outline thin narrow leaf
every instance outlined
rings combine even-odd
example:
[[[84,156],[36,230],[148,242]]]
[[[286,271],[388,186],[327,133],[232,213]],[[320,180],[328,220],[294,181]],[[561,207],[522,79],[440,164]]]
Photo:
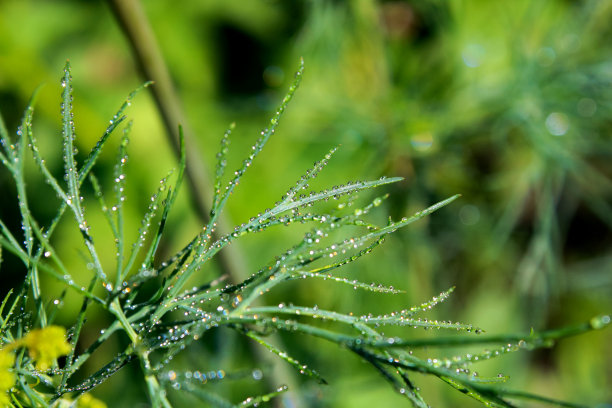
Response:
[[[75,140],[76,136],[75,133],[72,109],[72,86],[71,69],[69,61],[67,61],[64,70],[64,74],[61,83],[63,89],[62,96],[61,112],[62,120],[62,131],[64,151],[63,153],[65,174],[68,187],[68,195],[69,205],[74,206],[75,215],[81,219],[82,214],[80,192],[78,178],[78,171],[74,156],[76,152]],[[79,224],[79,228],[83,231],[86,227]],[[78,219],[79,223],[83,220]]]
[[[70,341],[71,349],[66,359],[66,367],[62,375],[58,389],[62,393],[67,386],[67,382],[72,374],[77,370],[78,366],[75,365],[75,356],[77,348],[77,344],[80,338],[81,331],[85,322],[87,309],[90,303],[90,298],[84,297],[82,305],[76,320],[76,323],[73,327],[71,332]],[[88,288],[89,293],[93,291],[98,282],[98,277],[94,276],[91,281]],[[82,353],[81,356],[85,355],[85,358],[81,358],[81,364],[86,361],[90,354]]]
[[[308,181],[315,178],[318,174],[328,163],[337,149],[337,147],[333,147],[320,161],[315,162],[314,166],[305,173],[298,181],[295,186],[290,189],[285,195],[284,200],[292,201],[297,193],[301,190],[306,190],[308,187]]]
[[[177,387],[186,391],[193,395],[202,401],[207,403],[214,407],[223,408],[233,408],[236,406],[234,404],[218,395],[209,391],[193,385],[188,383],[180,386],[177,382]]]
[[[97,178],[93,173],[89,173],[89,179],[91,184],[94,191],[94,196],[97,198],[106,220],[110,227],[113,234],[114,239],[118,239],[118,233],[110,209],[107,205],[101,187]]]
[[[362,352],[362,350],[355,350],[356,355],[357,354],[377,369],[382,376],[392,385],[397,392],[403,395],[411,401],[414,407],[421,408],[430,408],[413,389],[408,389],[398,380],[394,374],[394,369],[385,366],[375,359],[370,359],[368,354]]]
[[[301,58],[299,68],[295,75],[295,78],[279,107],[271,119],[268,127],[261,132],[261,135],[252,147],[250,155],[243,161],[243,165],[235,172],[235,176],[228,184],[225,192],[223,192],[213,215],[209,223],[212,226],[215,222],[218,215],[224,207],[227,200],[234,190],[247,168],[250,167],[254,159],[262,150],[269,139],[275,132],[280,119],[294,95],[302,79],[304,68],[304,62]]]
[[[186,166],[186,157],[184,136],[182,126],[179,126],[180,158],[179,169],[174,189],[170,188],[168,192],[167,197],[164,203],[164,209],[155,235],[143,262],[139,272],[146,270],[151,269],[153,262],[153,258],[156,253],[163,234],[167,219],[180,190],[183,179]]]
[[[490,397],[482,394],[467,386],[448,377],[441,376],[439,378],[454,388],[458,390],[464,394],[482,403],[487,407],[504,408],[516,408],[514,405],[494,395]]]
[[[104,133],[90,152],[88,156],[85,160],[79,173],[79,182],[82,184],[93,167],[102,150],[104,145],[112,133],[125,118],[124,113],[127,108],[131,105],[133,99],[138,93],[152,84],[152,82],[148,81],[130,93],[118,110],[109,121],[109,125]]]
[[[295,368],[301,374],[315,379],[321,384],[327,384],[327,381],[316,371],[311,369],[306,365],[301,363],[297,360],[290,356],[285,352],[277,348],[273,345],[269,343],[264,340],[258,335],[251,331],[245,331],[244,334],[254,340],[285,361]]]
[[[148,209],[141,222],[141,227],[139,228],[137,240],[132,245],[132,250],[129,258],[125,266],[121,275],[121,282],[125,279],[132,267],[140,250],[144,245],[145,240],[150,228],[151,223],[157,212],[161,203],[164,191],[166,190],[168,181],[168,176],[160,180],[160,184],[157,191],[151,196]]]
[[[14,166],[14,176],[17,189],[18,201],[22,219],[22,226],[25,236],[25,246],[28,256],[32,254],[34,242],[31,221],[32,216],[29,209],[27,196],[25,188],[24,171],[26,143],[33,133],[32,126],[32,121],[34,109],[33,106],[37,97],[38,89],[32,96],[27,106],[20,126],[17,133],[17,139],[15,145],[15,155],[13,156]]]
[[[123,279],[124,256],[125,250],[124,221],[123,216],[124,214],[123,203],[125,199],[125,192],[126,176],[125,169],[128,159],[127,147],[129,142],[129,137],[132,123],[130,122],[123,131],[122,139],[120,144],[114,169],[114,182],[113,186],[115,194],[115,204],[111,209],[115,214],[116,235],[115,239],[116,255],[116,271],[115,286],[119,287]]]
[[[296,279],[303,278],[316,278],[345,284],[350,286],[354,289],[360,289],[373,292],[397,294],[405,293],[405,291],[396,289],[391,286],[388,287],[380,284],[372,283],[369,284],[352,279],[343,278],[328,274],[308,272],[300,272],[293,273],[291,277]]]
[[[216,155],[217,161],[213,197],[213,203],[211,211],[211,216],[213,216],[219,208],[222,195],[221,190],[222,179],[224,174],[227,163],[227,154],[229,150],[230,136],[235,127],[235,123],[232,123],[226,131],[221,139],[220,144],[221,145],[220,150]]]
[[[263,402],[269,402],[272,398],[276,397],[285,392],[288,391],[288,387],[286,385],[282,385],[274,391],[264,395],[254,397],[250,397],[246,399],[240,403],[235,405],[236,408],[241,408],[254,406],[257,407]]]
[[[5,152],[5,153],[0,150],[0,160],[4,166],[11,170],[12,165],[10,162],[11,161],[14,147],[11,142],[1,113],[0,114],[0,143]]]

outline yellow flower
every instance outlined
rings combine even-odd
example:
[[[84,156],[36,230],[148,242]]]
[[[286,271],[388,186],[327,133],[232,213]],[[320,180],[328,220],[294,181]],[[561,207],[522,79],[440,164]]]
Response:
[[[95,398],[89,394],[83,394],[77,401],[76,408],[107,408],[106,404],[100,400],[99,400]]]
[[[0,350],[0,406],[8,406],[10,399],[9,401],[8,391],[12,388],[15,383],[15,375],[8,370],[13,366],[15,358],[13,354],[9,350]]]
[[[66,341],[66,331],[63,327],[57,326],[48,326],[48,327],[31,331],[22,339],[19,342],[27,347],[31,358],[36,361],[36,368],[43,371],[50,368],[58,357],[68,354],[71,350],[70,346]]]

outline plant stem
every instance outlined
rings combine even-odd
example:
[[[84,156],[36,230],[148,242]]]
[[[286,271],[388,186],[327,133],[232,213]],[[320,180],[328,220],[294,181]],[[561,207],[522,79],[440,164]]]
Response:
[[[109,309],[113,315],[117,318],[124,330],[129,337],[135,349],[137,349],[139,345],[140,341],[138,335],[130,324],[121,307],[118,298],[115,298],[110,305]]]
[[[117,318],[124,330],[130,338],[134,352],[138,356],[144,375],[152,405],[154,408],[162,406],[166,408],[171,408],[171,405],[167,399],[163,387],[161,387],[153,371],[148,357],[149,351],[140,347],[140,339],[138,335],[131,325],[128,319],[125,315],[120,305],[118,298],[115,298],[110,305],[109,309],[113,315]]]
[[[148,352],[143,353],[139,353],[139,356],[143,370],[145,374],[145,379],[153,407],[156,408],[162,406],[165,408],[171,408],[172,406],[168,400],[166,396],[165,390],[161,386],[158,381],[156,377],[152,372],[151,366],[148,357]]]
[[[208,224],[211,212],[213,187],[208,174],[207,168],[193,143],[194,137],[182,110],[180,101],[151,27],[139,0],[109,0],[109,4],[116,18],[130,43],[137,64],[145,80],[150,80],[155,83],[151,88],[157,108],[163,121],[168,138],[177,156],[180,157],[180,148],[179,125],[183,127],[187,158],[185,172],[193,204],[198,215],[204,225]],[[218,255],[217,260],[223,273],[228,275],[233,282],[240,282],[244,277],[244,258],[237,246],[233,245]],[[228,222],[221,216],[217,221],[219,232],[228,231]]]
[[[167,131],[167,134],[178,158],[180,154],[179,123],[182,127],[186,150],[186,164],[185,173],[196,212],[205,226],[209,223],[213,197],[212,196],[213,186],[208,176],[206,167],[196,149],[193,148],[193,134],[188,125],[177,94],[153,32],[139,0],[109,0],[108,2],[115,17],[129,41],[138,66],[145,79],[154,81],[155,85],[151,87],[155,101]],[[232,281],[236,284],[246,278],[244,258],[236,243],[219,252],[215,258],[222,272]],[[283,383],[287,383],[290,387],[297,391],[293,383],[293,377],[283,365],[279,366],[275,358],[271,358],[265,351],[255,345],[252,351],[255,357],[262,364],[271,363],[281,375],[272,375],[268,377],[272,389]],[[216,219],[218,233],[213,235],[213,241],[219,232],[229,231],[228,223],[222,215]],[[299,408],[304,405],[294,392],[290,405]]]

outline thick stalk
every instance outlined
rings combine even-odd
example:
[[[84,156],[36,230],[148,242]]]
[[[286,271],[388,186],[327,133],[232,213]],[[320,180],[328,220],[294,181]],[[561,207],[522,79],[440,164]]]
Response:
[[[181,107],[180,101],[172,82],[166,65],[146,15],[139,0],[107,0],[115,16],[130,44],[137,64],[145,80],[151,80],[155,82],[151,89],[169,138],[177,156],[180,157],[179,123],[183,128],[186,151],[186,164],[185,173],[194,206],[199,217],[205,226],[209,222],[212,203],[212,195],[213,187],[204,164],[193,143],[193,135]],[[247,277],[243,257],[236,243],[217,253],[215,258],[223,274],[227,275],[234,283],[240,282]],[[271,364],[275,368],[271,376],[266,377],[272,390],[280,384],[288,384],[291,389],[297,391],[293,375],[284,364],[253,343],[253,354],[260,364],[265,365]],[[224,216],[217,218],[217,231],[222,234],[230,230]],[[305,406],[294,393],[288,405],[298,408]],[[275,402],[278,406],[278,398]]]
[[[150,25],[139,0],[109,0],[110,6],[126,37],[129,41],[137,64],[145,80],[150,80],[155,83],[151,88],[156,105],[166,129],[166,133],[177,156],[180,156],[179,124],[183,127],[185,143],[186,163],[185,173],[194,207],[203,225],[207,225],[210,217],[213,186],[208,175],[208,171],[198,151],[194,146],[194,136],[182,110],[180,100],[173,84],[162,54]],[[238,282],[245,278],[244,258],[235,244],[234,245],[219,253],[216,259],[223,273],[228,275],[233,282]],[[222,233],[229,230],[227,220],[221,217],[217,220],[218,230]]]
[[[140,339],[138,335],[131,325],[121,307],[117,297],[111,304],[109,310],[115,316],[130,339],[132,343],[132,347],[140,362],[143,372],[145,376],[145,380],[153,408],[161,407],[168,408],[172,407],[165,395],[165,391],[158,381],[152,370],[149,358],[149,351],[140,346]]]

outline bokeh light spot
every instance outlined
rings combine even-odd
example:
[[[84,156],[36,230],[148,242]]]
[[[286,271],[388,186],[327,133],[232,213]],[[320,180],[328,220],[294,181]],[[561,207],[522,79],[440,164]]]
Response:
[[[558,112],[554,112],[549,114],[545,122],[546,127],[550,134],[557,136],[561,136],[566,134],[569,129],[570,123],[568,118],[565,114]]]
[[[478,67],[482,64],[485,54],[485,50],[483,46],[479,44],[468,44],[464,49],[461,54],[464,64],[470,68],[474,68]]]

